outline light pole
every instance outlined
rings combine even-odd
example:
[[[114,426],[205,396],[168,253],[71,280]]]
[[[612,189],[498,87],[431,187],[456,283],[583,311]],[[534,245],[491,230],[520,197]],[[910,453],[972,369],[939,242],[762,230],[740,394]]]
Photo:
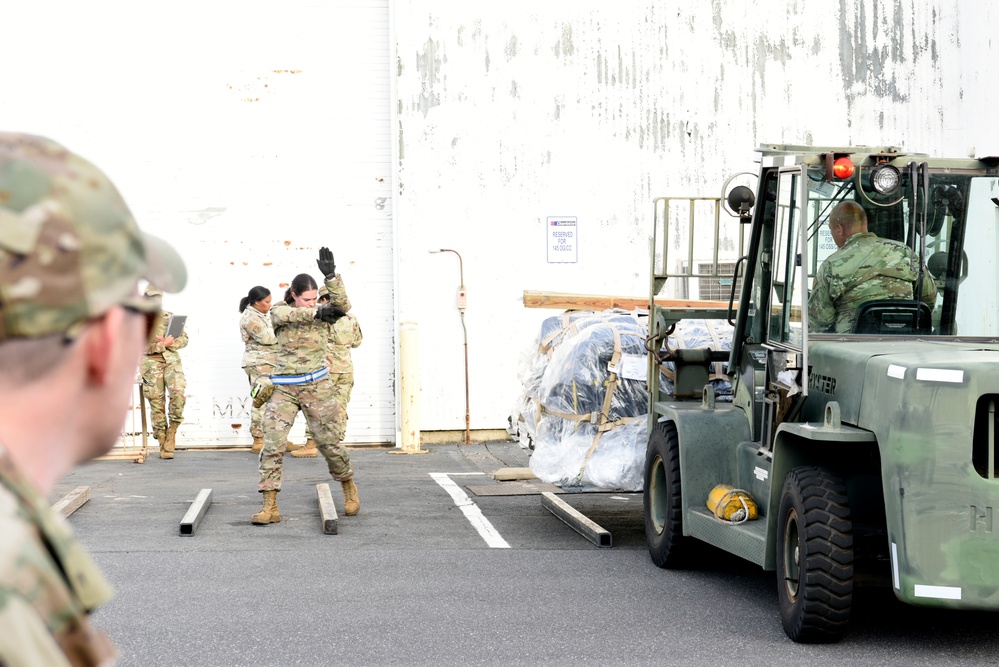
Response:
[[[467,303],[463,275],[463,263],[461,255],[456,250],[443,248],[441,249],[428,251],[432,254],[447,252],[454,253],[458,258],[459,263],[460,283],[457,298],[457,307],[459,314],[463,331],[464,345],[465,398],[465,444],[471,444],[470,437],[469,383],[468,348],[468,339],[464,316]]]

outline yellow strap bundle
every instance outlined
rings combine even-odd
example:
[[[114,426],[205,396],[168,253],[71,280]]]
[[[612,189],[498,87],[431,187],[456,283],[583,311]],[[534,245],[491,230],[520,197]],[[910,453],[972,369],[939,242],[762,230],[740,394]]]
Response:
[[[709,494],[706,505],[717,519],[733,523],[741,523],[747,520],[755,520],[758,516],[758,508],[751,495],[746,491],[724,484],[719,484],[713,488]]]

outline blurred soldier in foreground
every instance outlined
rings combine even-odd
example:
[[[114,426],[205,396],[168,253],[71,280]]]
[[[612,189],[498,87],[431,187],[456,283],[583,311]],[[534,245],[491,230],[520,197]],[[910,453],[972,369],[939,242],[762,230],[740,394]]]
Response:
[[[159,454],[161,459],[173,459],[177,429],[183,420],[183,413],[186,402],[186,380],[179,351],[189,343],[186,327],[177,339],[167,335],[167,326],[172,313],[164,310],[141,363],[141,373],[143,384],[143,392],[149,403],[154,438],[159,442]],[[161,300],[164,293],[151,283],[144,292],[145,296]],[[169,397],[169,408],[166,402]]]
[[[141,233],[118,191],[97,168],[48,139],[26,135],[0,133],[0,539],[0,665],[111,665],[117,656],[109,639],[88,622],[88,613],[111,598],[111,588],[64,520],[50,510],[49,495],[61,477],[77,464],[107,452],[119,436],[134,383],[136,369],[159,311],[159,301],[139,296],[138,280],[146,279],[172,292],[182,288],[187,278],[181,259],[166,243]]]
[[[883,239],[868,231],[867,217],[863,208],[855,202],[844,200],[833,209],[829,217],[829,230],[838,249],[827,258],[818,269],[808,303],[809,327],[810,331],[843,333],[853,331],[859,307],[869,301],[888,299],[913,299],[915,283],[919,274],[918,260],[907,245],[888,239]],[[922,298],[933,310],[936,302],[937,290],[930,273],[924,270]]]

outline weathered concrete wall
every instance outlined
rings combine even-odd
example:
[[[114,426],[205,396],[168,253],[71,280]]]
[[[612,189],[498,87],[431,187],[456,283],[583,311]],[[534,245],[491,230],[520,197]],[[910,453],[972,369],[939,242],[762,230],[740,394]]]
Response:
[[[729,174],[753,168],[751,153],[760,142],[893,145],[929,153],[965,154],[995,135],[978,110],[991,99],[996,47],[987,31],[999,14],[992,3],[859,0],[819,3],[796,0],[779,5],[717,0],[713,2],[527,2],[444,4],[427,0],[399,0],[393,4],[397,66],[398,165],[396,203],[400,319],[421,323],[424,428],[462,428],[462,332],[452,300],[458,277],[452,259],[426,253],[427,248],[452,247],[462,252],[469,296],[468,323],[473,428],[496,427],[517,395],[516,361],[549,311],[526,311],[519,303],[523,289],[640,296],[647,293],[648,241],[653,197],[664,195],[716,195]],[[578,216],[579,254],[575,264],[548,264],[546,257],[546,216]]]
[[[362,372],[353,391],[349,436],[352,442],[384,441],[394,436],[393,374],[394,316],[389,115],[388,0],[321,4],[308,0],[179,0],[170,4],[98,0],[91,3],[39,0],[4,7],[4,37],[0,42],[0,122],[5,129],[46,134],[95,162],[113,178],[144,229],[171,240],[184,256],[191,276],[187,290],[165,298],[165,308],[189,316],[190,345],[181,352],[188,381],[188,397],[180,444],[245,444],[250,442],[247,379],[240,367],[243,347],[239,334],[238,302],[253,285],[266,285],[279,300],[293,276],[304,271],[317,275],[316,248],[332,247],[366,337],[353,356]],[[292,437],[303,442],[304,421],[300,418]]]
[[[463,330],[453,302],[460,275],[455,255],[426,253],[444,246],[461,252],[469,297],[467,314],[472,428],[501,428],[518,392],[516,361],[550,311],[526,311],[519,300],[524,289],[644,296],[652,197],[668,194],[716,194],[728,174],[752,168],[751,152],[761,141],[894,144],[927,152],[965,154],[986,145],[999,154],[991,109],[996,108],[996,3],[969,0],[792,2],[784,6],[728,2],[570,2],[444,3],[425,0],[360,0],[322,4],[307,0],[183,0],[167,5],[109,0],[86,3],[39,0],[6,7],[0,53],[2,126],[51,136],[96,162],[113,177],[144,227],[179,244],[191,268],[192,286],[166,305],[191,317],[192,341],[185,353],[190,393],[182,439],[202,444],[248,442],[245,379],[241,371],[236,302],[255,283],[281,293],[293,274],[313,270],[316,245],[333,245],[364,331],[348,434],[360,441],[381,440],[384,424],[395,420],[395,332],[403,319],[419,322],[423,431],[464,427]],[[569,214],[579,218],[578,262],[548,264],[545,218]]]

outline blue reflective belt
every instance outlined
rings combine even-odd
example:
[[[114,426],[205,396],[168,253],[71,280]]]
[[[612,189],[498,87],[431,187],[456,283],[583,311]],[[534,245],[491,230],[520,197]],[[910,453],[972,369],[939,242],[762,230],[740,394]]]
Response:
[[[274,385],[290,385],[305,384],[313,382],[327,376],[329,372],[328,367],[321,368],[323,369],[300,375],[286,376],[272,375],[270,379]]]

